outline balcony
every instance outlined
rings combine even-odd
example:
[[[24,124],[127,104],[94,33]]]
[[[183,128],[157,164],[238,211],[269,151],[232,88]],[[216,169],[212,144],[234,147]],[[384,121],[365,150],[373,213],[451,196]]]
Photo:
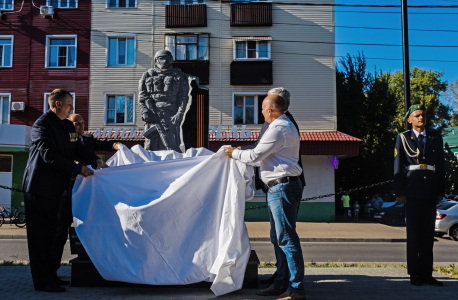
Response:
[[[267,84],[273,84],[272,67],[272,61],[268,60],[261,61],[233,61],[230,66],[230,85],[244,85]]]
[[[183,5],[166,5],[166,20],[165,24],[166,28],[187,27],[207,27],[207,23],[206,4],[185,4]]]
[[[179,62],[173,62],[173,66],[177,68],[179,68],[186,74],[187,74],[199,77],[199,84],[209,84],[209,61],[181,61]]]
[[[250,2],[246,3],[237,3],[231,4],[231,21],[230,26],[272,26],[272,3],[260,2]]]

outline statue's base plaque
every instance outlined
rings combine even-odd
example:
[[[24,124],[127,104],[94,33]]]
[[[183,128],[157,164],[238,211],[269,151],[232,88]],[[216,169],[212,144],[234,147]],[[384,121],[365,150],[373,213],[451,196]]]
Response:
[[[70,261],[71,265],[71,286],[74,287],[152,287],[152,285],[138,284],[105,280],[100,274],[87,254],[78,237],[77,237],[74,227],[69,227],[71,254],[77,254],[78,257]],[[258,289],[258,267],[260,262],[255,251],[251,249],[251,253],[245,273],[242,289]],[[210,288],[212,282],[200,282],[195,284],[185,285],[154,285],[155,288]]]

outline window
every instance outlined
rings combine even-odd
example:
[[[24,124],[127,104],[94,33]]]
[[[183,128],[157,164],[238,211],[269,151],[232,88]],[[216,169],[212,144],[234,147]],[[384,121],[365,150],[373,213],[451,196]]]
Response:
[[[268,95],[246,94],[233,94],[233,124],[260,124],[264,123],[264,118],[261,112],[262,110],[261,106],[263,99]]]
[[[165,48],[171,52],[175,61],[209,61],[209,34],[197,34],[193,35],[183,34],[176,34],[174,35],[166,35],[165,40]]]
[[[44,96],[44,107],[43,112],[46,112],[50,109],[48,100],[51,93],[45,93]],[[74,92],[70,92],[71,96],[72,94],[73,102],[73,108],[74,108],[73,112],[74,114],[76,110],[75,101],[75,94]]]
[[[110,8],[136,8],[137,6],[137,1],[135,0],[107,0],[107,7]]]
[[[49,68],[76,68],[76,45],[77,41],[76,34],[71,36],[47,36],[46,67]]]
[[[105,98],[106,98],[106,124],[121,124],[134,123],[134,113],[135,109],[134,105],[135,99],[135,94],[107,94]]]
[[[0,67],[12,67],[13,49],[13,36],[0,36]]]
[[[0,94],[0,124],[9,124],[10,122],[10,94]]]
[[[76,8],[78,7],[78,3],[77,0],[47,0],[47,4],[48,6],[52,6],[55,8]]]
[[[0,1],[0,10],[13,10],[14,6],[13,0],[2,0],[4,1]]]
[[[205,0],[169,0],[169,5],[190,4],[205,4]]]
[[[251,41],[248,40],[244,41],[235,41],[234,46],[234,59],[270,59],[270,41],[266,41],[262,40],[258,41]]]
[[[107,45],[108,49],[107,54],[107,66],[135,66],[136,46],[136,38],[135,34],[130,36],[107,36]]]

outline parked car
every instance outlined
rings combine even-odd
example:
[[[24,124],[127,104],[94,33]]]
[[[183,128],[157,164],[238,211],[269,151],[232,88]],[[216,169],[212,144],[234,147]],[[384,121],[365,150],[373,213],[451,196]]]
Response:
[[[404,204],[399,204],[396,202],[388,202],[383,205],[380,209],[374,210],[374,214],[373,217],[376,221],[390,225],[396,225],[405,223],[405,209]]]
[[[447,233],[454,241],[458,241],[458,202],[454,201],[446,201],[448,202],[441,203],[437,205],[436,215],[435,232],[435,236],[441,237]]]

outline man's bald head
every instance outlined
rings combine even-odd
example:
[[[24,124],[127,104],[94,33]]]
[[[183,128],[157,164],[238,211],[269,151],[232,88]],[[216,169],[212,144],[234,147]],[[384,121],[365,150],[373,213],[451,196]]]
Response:
[[[83,119],[79,114],[71,114],[68,119],[73,122],[77,122],[75,121],[80,118]]]
[[[262,113],[266,122],[271,123],[277,118],[284,114],[285,108],[285,102],[283,98],[277,95],[269,95],[263,100],[262,107]]]
[[[83,132],[84,134],[84,119],[78,114],[71,114],[68,119],[73,122],[73,123],[75,127],[76,133],[81,139]]]
[[[273,110],[283,114],[286,109],[286,105],[285,101],[281,96],[273,94],[269,95],[263,100],[266,101],[272,109]]]

